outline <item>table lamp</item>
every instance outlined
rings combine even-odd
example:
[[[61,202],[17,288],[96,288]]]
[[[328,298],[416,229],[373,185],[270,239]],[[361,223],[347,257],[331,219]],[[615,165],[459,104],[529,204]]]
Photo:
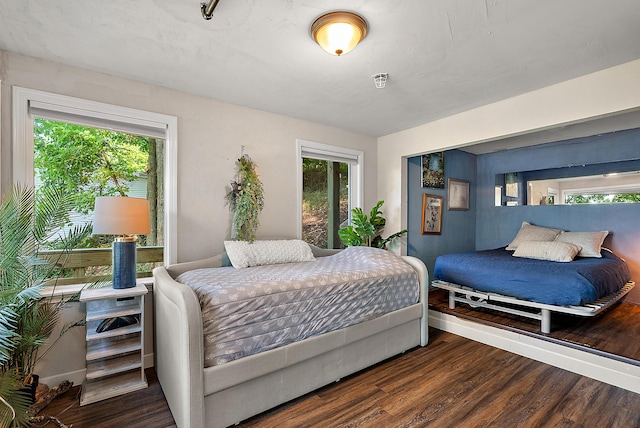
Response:
[[[140,198],[109,196],[105,197],[97,197],[95,203],[93,229],[93,235],[120,235],[114,239],[112,255],[113,273],[113,289],[120,289],[136,287],[136,248],[137,234],[150,234],[150,205],[148,200]]]

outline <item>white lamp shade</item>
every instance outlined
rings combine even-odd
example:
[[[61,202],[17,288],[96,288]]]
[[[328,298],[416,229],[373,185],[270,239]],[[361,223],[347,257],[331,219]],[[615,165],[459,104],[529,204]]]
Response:
[[[150,205],[147,199],[127,197],[110,197],[97,197],[95,203],[93,229],[93,234],[106,235],[129,235],[146,234],[150,233]]]

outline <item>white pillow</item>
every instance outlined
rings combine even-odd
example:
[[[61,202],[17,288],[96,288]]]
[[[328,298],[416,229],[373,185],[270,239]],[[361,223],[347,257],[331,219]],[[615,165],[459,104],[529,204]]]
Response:
[[[580,246],[582,249],[577,255],[581,257],[588,257],[601,258],[601,246],[609,231],[600,231],[598,232],[564,232],[557,236],[556,241],[570,243]]]
[[[578,245],[568,243],[553,241],[522,241],[512,255],[515,257],[520,257],[561,262],[571,262],[581,249]]]
[[[224,241],[225,249],[232,265],[236,268],[244,268],[254,266],[273,264],[287,263],[311,261],[315,260],[310,246],[305,242],[301,240],[264,240],[251,243],[244,241]]]
[[[522,241],[554,241],[559,234],[563,231],[559,229],[554,229],[532,225],[527,222],[523,222],[519,231],[513,241],[505,248],[508,250],[515,250]]]

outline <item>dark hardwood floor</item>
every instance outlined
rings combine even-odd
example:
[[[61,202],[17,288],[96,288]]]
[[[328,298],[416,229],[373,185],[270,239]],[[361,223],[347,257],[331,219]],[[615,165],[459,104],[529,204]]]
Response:
[[[239,427],[492,427],[640,427],[640,395],[596,381],[448,333],[432,329],[429,347],[414,350],[381,364],[244,422]]]
[[[136,427],[145,428],[158,428],[175,427],[174,421],[153,369],[146,369],[145,373],[148,381],[149,387],[145,389],[84,406],[79,406],[80,386],[76,386],[50,403],[41,413],[57,417],[61,422],[74,428],[132,428]],[[54,428],[55,424],[51,422],[43,426],[49,428]]]
[[[543,335],[540,331],[540,322],[536,320],[482,308],[474,309],[465,304],[457,304],[454,310],[448,308],[448,294],[446,290],[436,289],[431,289],[429,293],[429,305],[431,309],[500,328],[509,329],[541,339],[583,349],[632,364],[640,365],[640,306],[624,302],[618,303],[595,317],[584,317],[552,313],[551,333]]]
[[[243,422],[238,427],[537,427],[640,427],[640,395],[520,356],[431,328],[429,346],[417,348]],[[150,385],[147,389],[82,407],[78,403],[79,386],[53,401],[43,412],[57,417],[63,422],[76,428],[127,427],[174,427],[174,423],[153,370],[146,370]],[[638,357],[640,307],[622,303],[593,321],[585,336],[579,336],[583,326],[556,319],[556,323],[570,323],[561,331],[558,324],[549,336],[550,340],[569,341],[570,345],[606,348],[605,352],[618,351]],[[489,313],[478,317],[478,322],[487,322],[537,334],[537,325],[521,326],[518,319],[500,319]],[[438,310],[437,293],[430,295],[431,309]],[[456,315],[470,317],[479,315],[462,314],[463,310]]]

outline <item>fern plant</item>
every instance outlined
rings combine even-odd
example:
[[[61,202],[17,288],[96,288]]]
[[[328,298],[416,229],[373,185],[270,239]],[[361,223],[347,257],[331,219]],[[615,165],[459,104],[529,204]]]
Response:
[[[257,173],[255,164],[248,155],[243,155],[236,161],[237,169],[237,179],[231,182],[231,188],[226,195],[226,202],[233,214],[232,223],[232,238],[236,240],[241,240],[251,242],[255,241],[255,234],[259,225],[258,215],[262,211],[264,204],[263,186]]]
[[[387,249],[388,244],[398,238],[407,233],[407,229],[402,230],[393,234],[386,238],[381,237],[381,233],[385,226],[386,220],[382,215],[380,209],[385,201],[381,200],[371,209],[368,218],[361,208],[352,208],[352,215],[351,224],[337,231],[343,243],[347,246],[366,246]]]
[[[28,382],[38,358],[38,352],[49,337],[56,324],[63,305],[72,298],[54,300],[41,298],[42,285],[48,280],[55,279],[70,250],[91,233],[91,224],[78,225],[63,235],[60,230],[66,225],[74,197],[58,189],[46,188],[37,192],[32,188],[16,186],[4,196],[0,205],[0,427],[23,424],[27,419],[26,409],[30,403],[28,394],[24,389],[25,382]],[[42,259],[39,254],[52,239],[58,239],[63,250],[57,260]]]

